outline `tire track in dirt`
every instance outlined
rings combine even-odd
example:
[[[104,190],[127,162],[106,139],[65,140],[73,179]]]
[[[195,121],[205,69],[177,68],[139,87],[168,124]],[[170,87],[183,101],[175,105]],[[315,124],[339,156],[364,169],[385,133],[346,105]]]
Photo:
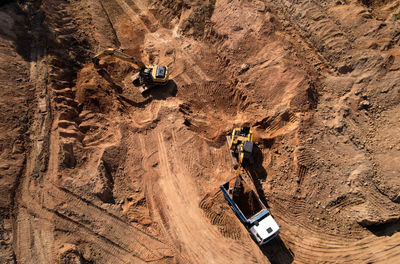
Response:
[[[306,39],[310,40],[316,51],[323,56],[325,60],[330,62],[334,61],[336,56],[340,56],[342,52],[347,50],[352,46],[348,39],[346,38],[344,33],[337,24],[334,23],[323,11],[320,7],[309,1],[300,1],[292,2],[285,0],[280,0],[278,3],[287,13],[292,24],[296,25],[297,28],[300,29],[300,34]]]
[[[313,226],[308,226],[301,224],[307,201],[294,201],[290,198],[278,206],[279,196],[285,197],[282,193],[270,197],[274,212],[274,216],[278,216],[278,223],[282,223],[282,231],[281,236],[290,243],[295,255],[295,260],[304,263],[336,262],[351,263],[372,263],[376,262],[389,263],[394,263],[399,260],[399,241],[400,237],[398,233],[386,238],[369,235],[365,236],[365,232],[356,234],[352,232],[351,236],[355,239],[349,239],[339,234],[333,235],[324,234],[324,229]],[[315,1],[284,1],[277,1],[278,7],[282,9],[287,16],[281,17],[282,21],[294,26],[307,43],[311,43],[311,50],[323,56],[322,60],[334,65],[350,52],[353,47],[355,36],[348,30],[331,14],[325,11],[323,7]],[[361,193],[371,201],[371,208],[377,208],[380,214],[386,214],[395,207],[386,206],[390,204],[381,202],[388,199],[379,196],[378,192],[369,187],[361,186]],[[342,210],[364,202],[363,197],[349,195],[326,209],[334,215]],[[304,166],[311,162],[300,154],[299,158],[298,177],[300,183],[306,180],[309,170],[309,166]],[[308,191],[306,196],[313,196]],[[334,106],[334,100],[330,106]],[[287,207],[291,208],[289,213]]]
[[[149,31],[153,32],[158,28],[159,24],[158,20],[153,16],[149,10],[142,1],[138,0],[134,1],[130,0],[125,0],[126,3],[133,9],[135,13],[137,13],[139,17],[147,27]]]
[[[201,210],[198,206],[199,199],[195,188],[196,184],[190,178],[191,173],[189,172],[186,164],[181,163],[179,156],[180,152],[175,147],[181,145],[172,139],[174,138],[180,142],[181,138],[179,134],[172,135],[170,130],[172,141],[167,142],[163,139],[166,130],[163,132],[154,132],[154,136],[157,141],[160,164],[158,170],[159,176],[158,183],[161,193],[153,194],[160,197],[159,201],[163,201],[162,208],[160,209],[167,219],[169,232],[176,242],[182,246],[181,250],[188,259],[195,263],[226,263],[226,261],[233,261],[239,257],[249,263],[263,262],[261,256],[242,255],[246,252],[251,252],[246,245],[250,240],[242,241],[235,243],[226,239],[219,235],[216,228],[211,226],[203,216]],[[228,251],[232,252],[228,255],[222,253]]]
[[[179,251],[174,245],[173,241],[168,234],[169,225],[165,217],[160,210],[159,205],[160,207],[161,203],[158,197],[153,194],[159,191],[154,185],[154,183],[157,179],[154,173],[154,163],[157,158],[158,152],[159,151],[155,150],[149,152],[146,146],[145,140],[141,134],[138,134],[138,143],[140,150],[143,155],[142,166],[146,172],[143,178],[143,182],[145,195],[147,201],[149,205],[149,209],[153,219],[163,224],[160,225],[165,236],[168,240],[170,247],[174,249],[178,256],[175,256],[179,259],[183,259],[185,262],[189,262],[189,260],[185,260],[184,256],[183,256],[178,253]],[[147,168],[153,168],[149,170]]]
[[[46,263],[52,255],[52,250],[51,245],[54,240],[51,225],[42,218],[37,218],[26,210],[30,203],[25,204],[24,199],[35,200],[34,195],[40,195],[40,193],[32,192],[30,190],[37,180],[41,178],[41,171],[43,169],[43,160],[47,159],[51,114],[49,104],[49,95],[47,89],[47,78],[48,66],[45,59],[41,59],[46,55],[45,50],[44,41],[37,32],[31,44],[31,49],[30,58],[31,62],[30,67],[30,81],[34,85],[38,109],[35,112],[33,120],[35,120],[31,128],[31,149],[27,159],[25,171],[23,177],[20,181],[20,185],[17,191],[15,204],[16,216],[13,225],[15,255],[16,261],[32,261],[40,263]],[[41,25],[38,19],[33,19],[32,24],[33,28],[39,32]],[[36,227],[40,227],[39,231]]]
[[[169,248],[156,238],[148,235],[138,229],[131,228],[129,223],[124,223],[121,219],[118,223],[115,218],[107,217],[107,211],[98,207],[89,207],[79,196],[67,195],[48,183],[59,180],[59,142],[79,139],[76,124],[71,121],[71,111],[73,116],[77,115],[75,101],[69,97],[74,97],[72,88],[66,87],[72,84],[65,82],[49,82],[55,93],[55,108],[61,111],[55,114],[51,132],[50,127],[51,120],[49,98],[47,91],[47,69],[45,61],[40,59],[46,54],[36,54],[42,46],[35,42],[32,49],[31,79],[36,85],[38,101],[38,111],[35,115],[36,124],[34,122],[32,137],[34,145],[27,162],[26,176],[21,181],[21,187],[18,193],[17,212],[17,219],[14,224],[16,256],[17,261],[39,263],[51,263],[55,262],[53,258],[57,253],[57,247],[63,245],[64,240],[76,241],[76,237],[71,236],[78,227],[81,233],[92,237],[93,245],[100,243],[104,249],[110,248],[113,259],[124,252],[124,256],[120,263],[137,262],[142,258],[142,262],[157,261],[170,257]],[[94,133],[86,142],[86,147],[104,147],[114,144],[109,142],[105,143],[105,139],[110,140],[109,133],[103,129],[102,124],[96,124],[92,118],[82,118],[84,122],[80,128],[100,128],[99,133]],[[59,78],[63,79],[65,71],[58,71],[52,68],[53,72],[49,79]],[[134,235],[120,248],[120,238],[126,236],[127,231]],[[157,245],[157,250],[150,249],[147,245]],[[58,231],[66,233],[61,236],[55,235]],[[41,185],[40,189],[35,189],[33,185]],[[47,174],[43,165],[48,166]],[[52,142],[48,151],[48,141]],[[139,258],[133,258],[132,254],[136,254]],[[111,230],[111,235],[107,232]],[[117,133],[117,137],[121,136]]]
[[[135,10],[130,7],[124,0],[113,0],[115,1],[119,4],[123,11],[127,13],[129,18],[130,18],[134,25],[141,25],[144,30],[148,32],[151,32],[151,29],[140,16],[137,12],[139,10]]]
[[[97,236],[121,250],[126,251],[126,254],[131,254],[144,262],[150,262],[159,260],[171,255],[170,251],[168,246],[155,237],[148,234],[143,231],[128,224],[119,217],[72,192],[64,188],[60,188],[53,185],[55,188],[48,192],[54,203],[54,209],[47,208],[59,216],[69,216],[65,218],[74,225],[78,225],[83,228],[88,232]],[[128,232],[132,235],[128,237],[124,235]],[[120,237],[126,237],[122,241]],[[146,245],[151,245],[151,249]],[[67,204],[63,201],[69,201]]]
[[[360,239],[354,238],[350,239],[339,235],[328,234],[309,225],[301,224],[302,220],[292,221],[302,216],[300,212],[297,216],[293,211],[287,210],[287,205],[272,197],[270,199],[274,205],[274,216],[279,216],[277,221],[281,224],[283,230],[286,230],[281,235],[283,239],[289,242],[291,248],[296,256],[296,260],[303,263],[330,262],[353,263],[357,261],[360,263],[374,262],[376,261],[384,263],[387,259],[393,261],[400,258],[400,254],[398,251],[400,238],[400,234],[395,234],[390,237],[378,237],[371,235]],[[294,205],[290,200],[291,207],[301,209],[301,204]],[[285,197],[281,193],[279,197]]]

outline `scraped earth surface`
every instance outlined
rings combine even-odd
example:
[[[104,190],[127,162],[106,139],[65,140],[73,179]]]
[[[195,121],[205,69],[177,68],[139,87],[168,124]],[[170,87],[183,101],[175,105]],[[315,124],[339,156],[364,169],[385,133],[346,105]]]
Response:
[[[0,94],[0,156],[0,214],[0,263],[333,263],[400,263],[400,58],[400,22],[394,15],[400,13],[400,2],[393,0],[372,1],[344,0],[335,1],[297,0],[258,1],[222,0],[195,1],[115,0],[51,0],[31,1],[4,1],[0,6]],[[219,190],[219,186],[235,177],[225,139],[234,127],[249,125],[256,135],[255,165],[247,168],[247,176],[281,228],[281,235],[263,247],[257,246],[232,211]],[[99,67],[94,67],[90,58],[97,52],[109,47],[117,48],[150,64],[168,65],[171,81],[164,87],[154,89],[144,96],[130,83],[130,77],[138,71],[136,66],[111,58],[102,59]]]

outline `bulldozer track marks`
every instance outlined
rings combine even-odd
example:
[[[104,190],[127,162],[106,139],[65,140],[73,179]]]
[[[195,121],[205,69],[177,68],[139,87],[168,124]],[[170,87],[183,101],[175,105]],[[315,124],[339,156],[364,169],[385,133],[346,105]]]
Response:
[[[116,140],[121,136],[120,133],[112,133],[109,131],[110,125],[108,124],[112,124],[112,121],[106,118],[101,114],[95,113],[88,111],[84,111],[83,115],[79,114],[79,125],[77,125],[77,128],[81,134],[81,141],[84,148],[92,148],[98,146],[104,145],[105,146],[113,143],[118,141]]]
[[[301,30],[301,34],[307,36],[306,32],[315,32],[309,38],[318,51],[320,52],[331,61],[331,57],[335,55],[339,55],[343,50],[347,50],[351,45],[351,44],[339,27],[329,19],[324,11],[312,1],[305,1],[291,2],[287,0],[281,0],[280,3],[289,14],[291,18],[292,23],[298,26]]]
[[[274,202],[274,212],[278,212],[279,218],[283,230],[285,229],[289,232],[296,232],[295,230],[302,230],[302,233],[296,233],[291,239],[290,243],[297,260],[304,263],[317,262],[336,262],[339,258],[341,262],[351,262],[358,261],[362,262],[371,261],[382,261],[399,258],[399,254],[396,250],[398,237],[392,236],[390,241],[386,241],[384,245],[375,248],[373,252],[368,250],[371,244],[378,245],[380,239],[373,235],[365,237],[365,235],[359,238],[349,238],[336,234],[329,234],[315,227],[305,224],[300,220],[302,216],[301,212],[305,206],[306,200],[294,200],[289,196],[283,193],[279,193],[279,196],[270,197]],[[346,198],[333,206],[350,206],[350,204],[358,204],[362,199],[356,196],[353,198]],[[285,219],[299,219],[296,221],[289,222]],[[332,207],[326,208],[331,211],[336,211]],[[288,210],[288,204],[291,204],[291,210]],[[285,235],[281,233],[282,239],[285,239]]]
[[[216,223],[228,222],[235,217],[214,217],[215,229],[204,221],[202,216],[204,210],[201,209],[196,201],[199,199],[193,186],[196,186],[195,181],[188,176],[190,170],[193,170],[194,163],[181,160],[180,156],[176,154],[180,151],[177,147],[181,146],[185,139],[182,133],[188,133],[186,129],[180,130],[173,130],[169,133],[165,133],[170,136],[173,143],[168,143],[164,141],[164,132],[157,133],[155,132],[154,136],[157,140],[159,154],[160,166],[158,183],[161,190],[155,196],[156,203],[161,203],[160,199],[165,201],[163,207],[169,210],[159,209],[160,216],[167,232],[170,233],[174,240],[181,241],[181,251],[185,257],[199,263],[212,259],[217,262],[226,260],[226,256],[221,258],[215,259],[215,255],[211,253],[217,249],[210,244],[203,241],[214,241],[218,239],[214,233],[212,236],[204,236],[204,232],[200,231],[205,228],[217,231],[219,229],[221,235],[230,238],[235,241],[241,238],[237,233],[235,228],[226,224],[220,225]],[[204,249],[202,256],[191,250],[197,248],[199,246]],[[258,259],[250,255],[245,257],[251,262],[256,262]],[[221,244],[218,250],[227,250],[227,245]],[[235,249],[234,255],[237,253],[244,254],[239,249]],[[180,213],[182,210],[187,212],[183,215]]]
[[[109,133],[105,124],[110,122],[106,119],[98,119],[98,113],[82,112],[82,116],[76,109],[78,104],[75,100],[75,81],[72,77],[75,70],[71,67],[64,67],[62,61],[50,60],[49,71],[38,56],[43,57],[42,51],[32,48],[32,61],[30,71],[32,81],[38,84],[36,88],[40,106],[37,121],[34,126],[35,138],[37,148],[32,149],[31,156],[27,162],[28,166],[25,177],[21,181],[20,190],[26,194],[17,202],[18,211],[15,226],[16,232],[15,245],[16,259],[21,262],[31,262],[44,263],[53,262],[52,244],[57,246],[59,242],[53,232],[64,232],[67,239],[74,240],[73,236],[69,235],[78,229],[80,233],[87,235],[86,239],[98,246],[119,263],[135,262],[133,263],[159,261],[172,256],[170,247],[156,237],[135,227],[119,217],[64,188],[59,187],[53,184],[37,192],[29,193],[29,186],[36,180],[34,174],[40,171],[37,161],[39,155],[46,154],[46,143],[44,139],[46,133],[50,133],[50,124],[48,120],[51,107],[48,97],[48,91],[53,91],[55,108],[61,114],[54,116],[54,123],[56,130],[56,134],[52,133],[53,144],[58,144],[56,141],[67,142],[71,140],[82,140],[87,148],[103,144],[110,145],[110,141],[115,141],[115,136]],[[53,22],[63,35],[69,32],[61,29],[65,24],[59,19]],[[57,158],[58,152],[56,148],[50,150],[53,163]],[[127,232],[133,234],[125,242],[121,241],[120,237]],[[48,82],[50,90],[45,89],[47,85],[38,85],[43,77],[43,83]],[[44,174],[40,180],[49,180],[49,176]],[[59,39],[64,41],[66,36],[58,35]],[[50,197],[51,203],[44,206],[45,202]],[[41,229],[31,228],[37,224]],[[55,78],[60,78],[68,81],[60,81]],[[47,165],[48,156],[44,162]],[[72,39],[72,35],[67,37]],[[66,58],[66,63],[70,59]],[[46,74],[47,70],[51,74]]]
[[[24,262],[33,259],[44,264],[51,259],[51,246],[53,238],[49,224],[45,219],[35,217],[33,212],[29,212],[25,203],[26,198],[24,194],[29,193],[29,185],[36,180],[40,181],[43,176],[42,172],[46,170],[47,164],[41,164],[40,159],[48,160],[48,151],[49,133],[51,125],[50,96],[47,87],[47,73],[49,69],[49,65],[42,59],[46,54],[46,49],[40,34],[36,31],[34,40],[30,44],[30,66],[29,79],[34,85],[34,92],[38,105],[38,109],[33,115],[34,122],[31,127],[31,132],[32,146],[26,160],[26,164],[25,171],[21,175],[14,199],[15,216],[13,216],[13,227],[14,261]],[[40,26],[40,22],[36,19],[32,19],[33,29],[37,30]],[[40,229],[32,228],[34,227],[40,226]],[[37,206],[33,204],[30,208]]]
[[[297,128],[299,124],[300,120],[294,113],[290,112],[284,112],[284,113],[274,116],[273,117],[269,116],[255,123],[255,127],[257,127],[262,133],[264,138],[272,138],[280,136],[291,132]]]
[[[309,170],[306,166],[303,165],[299,165],[297,171],[297,182],[300,184],[302,184],[304,178],[307,174]]]
[[[240,224],[232,213],[223,196],[222,192],[219,190],[213,195],[207,194],[200,202],[199,206],[203,211],[205,215],[210,221],[212,225],[216,225],[220,233],[224,236],[235,240],[239,240],[242,236],[242,232],[240,228],[239,229]]]
[[[297,173],[296,171],[297,177],[297,182],[301,185],[306,176],[307,176],[312,169],[313,168],[314,160],[313,155],[307,150],[302,150],[302,151],[296,154],[297,164]]]
[[[365,198],[363,195],[359,194],[357,195],[353,194],[353,195],[340,196],[336,199],[327,204],[327,210],[339,212],[339,209],[343,209],[345,207],[357,205],[364,203],[365,203]]]
[[[157,238],[125,222],[119,217],[83,198],[64,188],[53,185],[55,188],[48,193],[53,197],[54,204],[56,204],[55,209],[49,209],[61,217],[64,216],[65,219],[91,232],[121,249],[132,254],[146,262],[158,260],[163,257],[167,250],[169,252],[169,247]],[[127,232],[132,233],[132,238],[125,242],[120,241],[117,234]],[[65,196],[68,196],[68,200],[72,202],[68,204],[63,203]],[[155,250],[146,246],[147,245],[153,245],[156,243]],[[165,251],[161,253],[157,252],[157,250]],[[70,215],[67,218],[66,214]],[[108,227],[105,229],[101,227]]]
[[[335,91],[325,98],[324,92],[332,87],[323,82],[325,77],[356,79],[358,72],[348,73],[346,68],[365,69],[375,63],[377,74],[368,73],[359,86],[345,91],[337,102],[353,99],[359,88],[361,96],[378,78],[389,78],[398,67],[396,42],[400,35],[379,29],[393,27],[393,23],[368,17],[374,12],[358,9],[353,12],[368,12],[363,27],[351,31],[351,20],[341,8],[366,5],[355,1],[280,0],[276,1],[228,1],[230,6],[225,8],[225,1],[209,3],[210,17],[202,17],[206,11],[188,2],[131,0],[69,1],[53,0],[49,1],[18,1],[28,14],[31,39],[30,57],[23,58],[29,67],[29,88],[33,93],[37,110],[31,117],[31,129],[26,133],[31,145],[14,199],[11,231],[3,233],[4,224],[0,223],[1,236],[13,235],[14,263],[60,263],[64,245],[76,246],[82,262],[149,263],[256,263],[277,262],[251,241],[245,228],[235,216],[220,191],[210,192],[210,188],[217,186],[232,173],[229,158],[223,145],[228,127],[247,122],[260,132],[264,146],[261,150],[261,161],[271,165],[271,170],[254,172],[252,176],[259,178],[258,189],[265,197],[282,231],[280,236],[292,253],[295,262],[310,263],[368,263],[381,262],[394,263],[400,260],[399,232],[381,235],[360,226],[344,226],[350,223],[356,225],[358,220],[337,223],[332,221],[368,204],[364,209],[380,215],[396,217],[398,207],[381,188],[375,164],[362,180],[352,175],[339,191],[327,188],[317,170],[320,166],[334,174],[339,166],[325,166],[329,159],[317,159],[322,152],[316,146],[327,130],[311,131],[310,139],[305,128],[318,118],[341,113],[335,105]],[[117,81],[97,82],[99,71],[91,79],[92,65],[87,62],[94,49],[111,45],[129,49],[130,54],[168,66],[175,83],[174,93],[155,92],[145,101],[136,102],[137,91],[125,93],[129,73],[135,70],[125,65],[113,68],[109,76],[125,77]],[[387,38],[373,47],[372,55],[359,53],[369,62],[359,61],[352,51],[368,37]],[[240,19],[252,25],[226,23],[226,12],[240,9],[242,4],[255,19],[246,20],[244,10],[237,13]],[[332,130],[333,135],[359,129],[361,121],[350,112],[343,131]],[[377,162],[373,155],[350,138],[361,158]],[[81,93],[81,81],[87,84],[86,89],[100,107],[81,102],[81,96],[87,98],[89,94]],[[21,52],[6,52],[1,45],[0,52],[6,60],[21,56]],[[206,20],[204,35],[197,35],[197,18]],[[321,91],[323,102],[310,95],[306,87]],[[96,191],[104,188],[111,192],[111,202]],[[97,88],[111,101],[98,101]],[[2,12],[1,22],[7,23],[8,14]],[[379,228],[392,228],[391,223],[382,223]],[[363,169],[354,167],[354,173],[363,173]],[[368,125],[371,131],[380,128],[375,125]],[[96,190],[85,192],[92,184]],[[165,20],[172,28],[162,26]],[[327,102],[326,109],[317,108]],[[7,87],[6,81],[0,80],[2,86]],[[300,103],[304,98],[310,105]],[[104,110],[101,103],[111,107]],[[320,200],[321,193],[328,195]],[[8,73],[2,68],[0,74]]]
[[[138,1],[126,0],[125,1],[138,16],[146,27],[148,31],[152,32],[156,31],[158,22],[156,18],[149,11],[143,4],[142,1]]]
[[[120,5],[121,9],[128,14],[128,16],[134,24],[138,24],[138,23],[143,26],[141,27],[147,31],[147,32],[151,32],[151,26],[150,26],[145,23],[149,21],[147,20],[142,19],[140,15],[137,12],[140,10],[136,8],[134,10],[129,4],[128,6],[127,1],[121,0],[113,0],[116,2]]]
[[[277,131],[291,124],[293,124],[297,122],[298,120],[297,116],[294,114],[290,112],[286,115],[288,116],[283,117],[281,116],[278,118],[273,119],[269,126],[265,129],[265,132],[272,134]]]

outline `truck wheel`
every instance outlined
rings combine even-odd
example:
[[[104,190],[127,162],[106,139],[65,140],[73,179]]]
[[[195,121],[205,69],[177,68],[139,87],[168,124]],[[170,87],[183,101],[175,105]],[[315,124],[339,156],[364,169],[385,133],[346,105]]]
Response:
[[[249,233],[251,238],[255,243],[259,245],[259,243],[254,235],[250,232],[247,233]]]

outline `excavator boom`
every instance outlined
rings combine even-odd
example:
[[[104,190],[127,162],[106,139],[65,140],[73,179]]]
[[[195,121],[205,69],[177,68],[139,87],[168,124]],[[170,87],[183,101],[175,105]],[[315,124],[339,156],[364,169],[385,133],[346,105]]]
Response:
[[[95,64],[98,64],[99,60],[104,57],[107,56],[111,56],[116,57],[122,60],[136,64],[140,69],[145,69],[146,67],[146,65],[140,60],[136,58],[129,55],[123,53],[115,49],[109,48],[108,48],[97,54],[93,57],[93,60]]]
[[[232,154],[232,156],[236,158],[236,162],[240,164],[242,164],[246,158],[250,163],[253,163],[252,150],[253,152],[253,134],[249,127],[242,127],[241,129],[237,128],[234,129],[231,136],[226,138],[230,138],[228,140],[229,148]]]

